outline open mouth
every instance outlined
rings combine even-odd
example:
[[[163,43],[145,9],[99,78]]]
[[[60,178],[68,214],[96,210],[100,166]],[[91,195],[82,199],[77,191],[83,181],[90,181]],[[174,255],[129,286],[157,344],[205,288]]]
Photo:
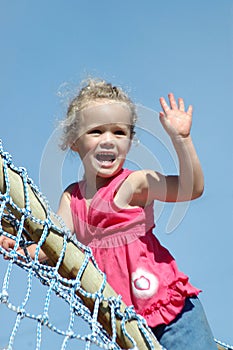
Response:
[[[115,161],[116,157],[114,153],[103,153],[105,152],[96,154],[96,158],[99,162],[103,163],[107,162],[108,163],[110,162],[111,163]]]

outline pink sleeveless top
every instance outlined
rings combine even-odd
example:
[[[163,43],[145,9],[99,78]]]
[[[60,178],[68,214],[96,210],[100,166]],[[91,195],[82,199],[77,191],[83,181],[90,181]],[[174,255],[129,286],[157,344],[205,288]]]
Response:
[[[106,274],[108,282],[117,293],[121,295],[126,305],[134,305],[135,311],[145,318],[149,326],[154,327],[160,324],[168,324],[181,312],[186,297],[198,295],[200,291],[190,284],[186,275],[179,271],[175,261],[167,249],[162,246],[152,232],[154,226],[154,216],[153,203],[145,208],[140,208],[121,209],[116,206],[113,201],[117,188],[132,171],[123,169],[95,194],[88,209],[84,198],[86,184],[85,180],[76,184],[71,199],[71,207],[75,231],[78,240],[85,245],[91,247],[94,256],[100,269]]]

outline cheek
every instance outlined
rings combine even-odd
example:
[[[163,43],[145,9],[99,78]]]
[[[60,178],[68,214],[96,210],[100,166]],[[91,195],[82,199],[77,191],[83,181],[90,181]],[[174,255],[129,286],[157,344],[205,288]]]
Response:
[[[125,140],[124,143],[123,142],[121,146],[122,152],[123,152],[127,154],[129,152],[131,145],[131,140]]]
[[[78,148],[79,148],[79,153],[81,158],[83,159],[84,157],[89,155],[95,148],[97,144],[95,141],[91,140],[88,140],[90,141],[80,144]]]

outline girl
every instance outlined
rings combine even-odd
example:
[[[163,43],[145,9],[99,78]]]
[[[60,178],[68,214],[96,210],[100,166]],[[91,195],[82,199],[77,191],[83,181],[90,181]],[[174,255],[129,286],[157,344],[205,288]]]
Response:
[[[179,98],[177,103],[172,93],[168,95],[169,105],[164,98],[160,98],[161,108],[160,121],[171,139],[179,160],[179,176],[166,176],[153,170],[143,170],[133,171],[123,168],[126,157],[132,142],[137,117],[134,104],[121,89],[103,81],[90,80],[73,100],[68,108],[67,117],[63,122],[63,149],[70,148],[80,156],[84,167],[84,179],[69,186],[64,192],[61,198],[58,213],[71,231],[76,234],[78,240],[91,248],[100,269],[106,274],[108,282],[122,298],[127,305],[134,305],[136,312],[143,316],[159,341],[167,350],[212,350],[217,348],[200,302],[197,296],[200,290],[191,285],[187,276],[178,270],[176,262],[167,249],[162,246],[152,232],[154,227],[153,204],[155,200],[171,202],[192,200],[201,196],[203,189],[203,176],[201,166],[190,136],[192,117],[192,107],[185,108],[183,99]],[[10,247],[10,242],[5,240],[1,244],[6,248]],[[40,260],[47,258],[41,253]]]
[[[135,107],[130,99],[121,89],[103,81],[90,80],[73,100],[68,109],[67,118],[63,123],[64,129],[62,149],[70,148],[79,154],[84,167],[84,180],[69,186],[62,195],[58,212],[70,230],[76,233],[78,240],[91,247],[94,256],[101,270],[106,274],[108,282],[122,298],[127,305],[134,305],[136,311],[144,317],[159,341],[167,350],[214,350],[216,346],[203,310],[197,296],[200,291],[189,283],[188,277],[178,270],[175,260],[171,255],[159,242],[152,232],[154,227],[153,212],[153,204],[155,200],[171,202],[192,200],[202,195],[204,183],[201,166],[190,136],[192,117],[192,107],[185,108],[183,98],[178,98],[178,106],[172,93],[168,95],[169,106],[164,98],[160,99],[161,106],[160,121],[171,139],[177,153],[180,167],[178,176],[166,176],[153,170],[130,171],[123,166],[133,138],[136,119]]]

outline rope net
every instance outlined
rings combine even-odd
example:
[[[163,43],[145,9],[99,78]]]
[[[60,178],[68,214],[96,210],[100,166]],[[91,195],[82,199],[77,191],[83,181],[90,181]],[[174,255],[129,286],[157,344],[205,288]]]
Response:
[[[2,285],[0,292],[0,309],[2,314],[3,307],[13,312],[11,317],[12,323],[9,336],[8,344],[0,344],[5,349],[17,349],[17,336],[27,320],[34,321],[35,325],[35,345],[31,346],[37,350],[46,348],[42,335],[48,333],[56,333],[62,341],[60,345],[53,348],[72,349],[71,344],[77,341],[75,348],[81,348],[80,341],[86,350],[93,346],[105,349],[162,349],[141,316],[137,315],[132,307],[126,307],[122,301],[120,296],[115,293],[107,283],[105,275],[99,270],[91,251],[88,247],[83,246],[67,229],[61,219],[52,212],[48,202],[33,182],[28,176],[25,168],[14,166],[11,155],[3,150],[2,143],[0,143],[0,235],[14,240],[14,249],[6,250],[0,246],[0,252],[7,261],[6,271],[1,271]],[[55,314],[64,307],[60,306],[54,306],[55,295],[65,303],[68,315],[66,328],[62,329],[56,322]],[[33,297],[38,281],[43,285],[43,290],[40,294],[44,297],[43,303],[37,299],[33,301]],[[41,248],[49,258],[49,264],[39,263],[39,253]],[[35,258],[32,259],[27,249],[33,243],[37,243]],[[16,305],[12,300],[11,295],[18,301]],[[20,280],[15,277],[21,275]],[[25,291],[22,296],[20,290]],[[61,315],[62,321],[66,317]]]
[[[9,251],[0,246],[0,252],[6,260],[3,264],[6,268],[0,270],[0,280],[2,284],[0,288],[0,319],[1,329],[4,329],[4,337],[0,335],[0,349],[9,350],[26,348],[25,339],[30,336],[34,343],[30,343],[30,349],[46,349],[50,346],[57,349],[130,349],[150,349],[156,350],[163,349],[147,326],[145,321],[141,316],[136,314],[132,306],[126,307],[122,301],[121,296],[116,294],[107,283],[105,275],[99,270],[91,251],[88,247],[81,245],[65,226],[61,219],[52,212],[49,203],[29,177],[25,168],[14,166],[11,155],[4,151],[0,139],[0,237],[5,237],[14,240],[14,247]],[[39,261],[39,253],[41,248],[49,258],[49,263],[44,264]],[[29,254],[27,248],[34,243],[37,243],[34,260]],[[233,349],[229,346],[216,340],[219,349]],[[8,313],[5,317],[6,309]]]

